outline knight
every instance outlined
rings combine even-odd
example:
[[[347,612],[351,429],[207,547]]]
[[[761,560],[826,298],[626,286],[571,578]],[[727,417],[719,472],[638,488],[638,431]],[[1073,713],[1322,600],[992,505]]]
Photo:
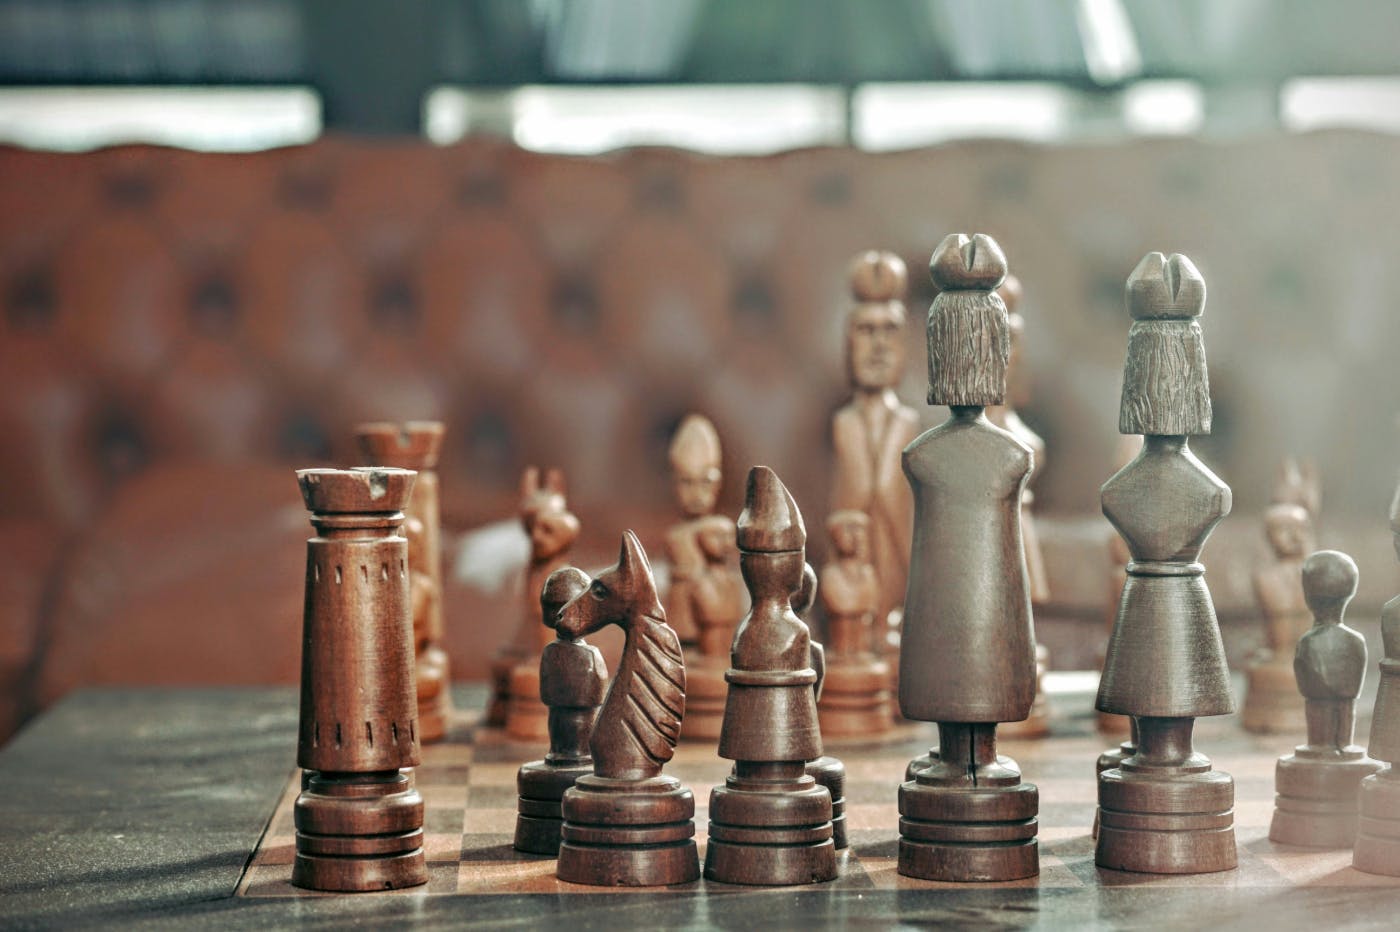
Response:
[[[563,881],[604,886],[657,886],[697,881],[701,873],[694,836],[694,793],[661,769],[673,757],[685,710],[686,673],[680,641],[666,621],[647,556],[634,532],[626,531],[617,564],[599,574],[558,612],[556,629],[560,637],[576,640],[610,625],[618,625],[626,634],[621,662],[597,718],[589,744],[594,772],[579,777],[564,795],[557,877]]]
[[[712,790],[705,875],[708,879],[741,884],[782,885],[827,881],[836,878],[831,793],[806,772],[806,762],[823,756],[815,690],[818,678],[809,630],[792,609],[792,600],[801,589],[806,568],[805,554],[806,532],[799,508],[774,471],[757,465],[749,472],[745,507],[737,525],[740,565],[753,605],[735,633],[726,679],[729,689],[718,754],[736,763],[724,784]]]

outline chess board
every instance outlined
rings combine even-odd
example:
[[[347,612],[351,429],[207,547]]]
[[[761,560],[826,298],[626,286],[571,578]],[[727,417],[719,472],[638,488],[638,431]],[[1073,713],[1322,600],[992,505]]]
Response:
[[[1040,786],[1040,877],[1002,884],[948,884],[901,877],[897,872],[897,788],[908,760],[923,753],[936,734],[932,726],[906,725],[890,741],[877,745],[831,745],[827,751],[845,761],[849,849],[839,853],[840,878],[819,888],[836,892],[1020,888],[1068,892],[1102,888],[1246,888],[1262,899],[1291,887],[1400,888],[1400,880],[1354,871],[1349,850],[1321,851],[1273,844],[1267,838],[1273,803],[1274,760],[1296,743],[1285,737],[1262,738],[1244,734],[1234,716],[1199,721],[1196,746],[1236,780],[1236,828],[1239,862],[1237,870],[1196,876],[1159,876],[1097,869],[1090,834],[1095,808],[1094,760],[1111,743],[1095,733],[1089,715],[1056,723],[1055,734],[1046,740],[1001,742],[1001,752],[1018,760],[1026,779]],[[511,848],[516,810],[515,774],[521,762],[541,757],[545,748],[511,742],[500,730],[480,726],[478,715],[460,713],[447,741],[427,747],[415,779],[425,802],[425,847],[430,878],[426,888],[351,895],[356,899],[401,896],[600,893],[635,894],[636,889],[588,887],[556,880],[552,858],[522,854]],[[238,896],[254,898],[323,897],[333,895],[298,889],[289,884],[295,847],[292,808],[300,786],[299,772],[293,772],[239,885]],[[695,791],[697,837],[703,862],[710,789],[723,780],[731,764],[715,756],[713,745],[683,742],[667,770]],[[755,890],[702,880],[661,890],[694,893]]]

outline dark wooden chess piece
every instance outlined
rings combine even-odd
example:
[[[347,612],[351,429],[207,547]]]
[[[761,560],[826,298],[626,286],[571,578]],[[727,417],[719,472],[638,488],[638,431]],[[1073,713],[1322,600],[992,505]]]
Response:
[[[1141,454],[1104,484],[1101,493],[1103,512],[1127,544],[1132,557],[1095,704],[1100,711],[1134,716],[1137,723],[1136,753],[1098,776],[1099,826],[1095,860],[1100,867],[1154,873],[1200,873],[1232,869],[1237,861],[1233,823],[1234,782],[1228,774],[1212,770],[1208,758],[1194,751],[1191,739],[1195,718],[1234,711],[1222,640],[1199,556],[1207,537],[1232,506],[1230,489],[1190,452],[1187,437],[1210,432],[1211,410],[1204,346],[1199,322],[1205,300],[1205,282],[1186,256],[1151,253],[1141,261],[1127,282],[1127,304],[1134,321],[1129,334],[1120,413],[1120,433],[1146,436]]]
[[[580,531],[578,519],[568,510],[563,475],[559,470],[549,469],[541,482],[538,470],[532,467],[525,471],[522,481],[521,522],[530,540],[531,555],[525,578],[522,603],[525,611],[513,645],[496,659],[502,667],[515,656],[508,673],[505,727],[511,738],[521,741],[542,741],[548,738],[547,709],[540,699],[539,660],[546,645],[553,640],[553,632],[538,623],[539,595],[548,576],[565,565],[571,548]],[[493,677],[500,668],[493,662]]]
[[[1344,609],[1357,590],[1358,570],[1348,555],[1334,551],[1320,551],[1307,558],[1299,571],[1308,606],[1316,621],[1299,639],[1293,664],[1298,688],[1305,701],[1308,741],[1277,761],[1275,778],[1276,802],[1269,835],[1271,841],[1302,846],[1350,848],[1356,838],[1358,788],[1361,781],[1383,767],[1362,749],[1352,743],[1356,702],[1365,676],[1367,655],[1365,638],[1343,622]]]
[[[1313,620],[1301,586],[1303,560],[1314,548],[1313,513],[1291,500],[1293,489],[1276,487],[1275,500],[1265,512],[1265,528],[1275,558],[1254,573],[1254,589],[1264,617],[1266,645],[1252,660],[1246,671],[1246,692],[1241,716],[1243,727],[1254,733],[1300,732],[1307,728],[1303,700],[1296,687],[1293,666],[1294,651],[1299,639],[1311,626]],[[1289,459],[1280,473],[1289,475]]]
[[[690,615],[697,631],[698,643],[687,671],[687,710],[682,729],[682,739],[717,741],[722,727],[727,690],[724,674],[729,665],[729,654],[735,629],[747,610],[747,592],[731,558],[736,553],[734,522],[726,516],[712,514],[696,521],[695,542],[703,561],[702,567],[690,577],[687,586],[691,599]]]
[[[1400,770],[1396,769],[1400,761],[1400,595],[1386,603],[1381,612],[1381,630],[1385,655],[1380,664],[1380,681],[1372,717],[1369,747],[1370,757],[1388,764],[1383,770],[1361,781],[1358,797],[1359,816],[1357,836],[1353,854],[1353,865],[1356,869],[1375,874],[1400,876]],[[1396,554],[1400,557],[1400,489],[1398,487],[1390,509],[1390,523]]]
[[[881,595],[877,621],[882,645],[896,646],[909,567],[913,512],[909,489],[900,474],[900,454],[919,432],[918,413],[902,403],[894,392],[903,377],[905,358],[905,296],[907,275],[903,261],[891,252],[866,251],[853,258],[849,278],[855,305],[846,319],[845,359],[853,398],[832,417],[835,454],[831,511],[858,510],[870,515],[871,561],[879,581]]]
[[[898,871],[905,876],[946,881],[1004,881],[1038,874],[1038,789],[1022,780],[1015,762],[996,753],[996,724],[1026,718],[1035,696],[1035,651],[1025,558],[1020,533],[1021,497],[1034,454],[1022,441],[986,420],[984,407],[1003,402],[1009,347],[1006,307],[995,291],[1007,273],[1006,258],[990,236],[954,234],[944,239],[930,260],[931,275],[939,290],[928,315],[929,403],[951,405],[950,419],[919,437],[904,450],[903,465],[916,502],[911,567],[904,615],[898,696],[905,718],[938,722],[940,745],[899,789],[900,833]]]
[[[832,755],[825,754],[806,763],[805,772],[830,793],[832,804],[832,838],[835,849],[839,851],[848,846],[844,793],[846,774],[844,763]],[[801,586],[791,599],[792,611],[810,628],[810,613],[817,599],[819,577],[809,562],[804,565]],[[822,643],[811,640],[811,663],[818,676],[812,688],[818,704],[820,725],[820,711],[827,671],[826,655]]]
[[[420,738],[424,744],[441,740],[446,734],[451,715],[449,660],[443,645],[444,635],[441,594],[443,590],[439,494],[436,470],[444,433],[444,424],[430,421],[411,421],[401,424],[376,422],[357,425],[354,432],[365,463],[417,471],[413,494],[406,507],[405,533],[409,546]]]
[[[363,468],[350,470],[310,469],[297,472],[301,492],[317,535],[308,541],[297,764],[308,773],[294,809],[296,852],[291,883],[310,889],[340,892],[370,891],[419,885],[427,881],[423,839],[424,803],[404,769],[420,763],[406,539],[399,533],[414,484],[414,472],[395,468]]]
[[[855,509],[833,512],[826,521],[834,556],[822,570],[820,591],[827,622],[828,665],[819,699],[819,715],[823,739],[844,738],[877,739],[893,727],[890,665],[876,652],[875,627],[880,605],[879,581],[869,560],[869,516]]]
[[[1109,527],[1107,542],[1109,576],[1105,591],[1104,616],[1106,639],[1112,635],[1122,594],[1127,578],[1127,566],[1132,560],[1125,541]],[[1136,727],[1131,717],[1095,711],[1096,725],[1099,732],[1105,735],[1126,737],[1118,747],[1105,751],[1098,760],[1096,773],[1113,767],[1136,751]],[[1142,437],[1138,435],[1119,435],[1114,454],[1113,473],[1117,473],[1136,458],[1142,447]],[[1104,656],[1100,655],[1100,667],[1102,671]],[[1093,834],[1097,836],[1097,815]]]
[[[518,807],[514,844],[517,851],[557,856],[562,822],[562,797],[581,775],[592,773],[593,763],[589,748],[595,720],[607,687],[607,669],[601,652],[581,638],[574,639],[561,633],[543,649],[540,668],[540,693],[547,708],[550,748],[544,759],[523,764],[517,773]],[[548,576],[540,596],[543,625],[555,631],[562,606],[587,590],[591,581],[585,572],[573,567],[564,567]]]
[[[705,873],[707,879],[738,884],[783,885],[834,880],[837,870],[832,834],[830,792],[806,772],[806,762],[823,756],[814,689],[817,680],[809,631],[792,609],[792,598],[801,590],[805,567],[805,527],[795,502],[772,469],[755,465],[748,476],[746,505],[737,525],[740,564],[753,604],[734,637],[725,717],[718,754],[736,764],[723,785],[712,790]]]
[[[1037,475],[1044,467],[1045,441],[1020,418],[1016,407],[1028,400],[1028,380],[1023,359],[1024,319],[1019,311],[1023,293],[1019,280],[1009,273],[997,292],[1007,307],[1010,348],[1006,374],[1007,387],[1005,403],[986,407],[985,414],[991,423],[1008,431],[1032,449],[1034,456],[1033,467],[1022,494],[1021,505],[1021,530],[1027,570],[1027,577],[1033,613],[1048,602],[1050,597],[1048,576],[1034,518],[1034,494],[1032,486]],[[1050,733],[1050,708],[1044,689],[1044,676],[1048,666],[1048,650],[1037,642],[1036,647],[1036,696],[1029,715],[1023,721],[1003,723],[998,730],[1001,738],[1031,739],[1045,737]]]
[[[707,561],[702,551],[699,536],[707,521],[712,525],[719,520],[727,524],[727,536],[732,539],[734,531],[733,521],[725,516],[714,515],[722,480],[722,452],[718,434],[712,423],[702,415],[690,414],[683,419],[676,431],[669,450],[674,495],[683,517],[682,521],[672,526],[666,533],[664,554],[670,566],[670,583],[665,603],[669,623],[686,648],[697,646],[700,632],[694,614],[695,607],[693,590],[696,577],[706,571]],[[717,737],[717,724],[712,737]]]
[[[673,755],[685,708],[686,673],[679,639],[666,623],[646,554],[634,533],[624,533],[618,564],[599,574],[586,590],[559,611],[557,629],[563,637],[578,639],[614,623],[626,632],[620,667],[610,687],[590,739],[594,773],[581,776],[565,794],[557,877],[575,883],[609,886],[646,886],[679,884],[697,880],[701,876],[694,834],[694,793],[660,770]]]

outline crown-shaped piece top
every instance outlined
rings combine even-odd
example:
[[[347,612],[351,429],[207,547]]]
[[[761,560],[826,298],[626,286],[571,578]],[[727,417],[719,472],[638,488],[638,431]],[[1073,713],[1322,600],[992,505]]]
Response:
[[[1168,258],[1158,251],[1145,255],[1126,281],[1127,307],[1135,320],[1169,319],[1188,320],[1202,315],[1206,299],[1205,280],[1189,258],[1180,254],[1173,254]]]
[[[741,550],[758,553],[802,551],[805,547],[806,533],[802,515],[790,493],[774,471],[765,466],[754,466],[748,474],[745,507],[737,522],[737,543]]]
[[[870,250],[857,255],[850,266],[850,280],[852,293],[855,299],[861,302],[885,302],[904,299],[907,286],[907,269],[902,259],[893,252]]]
[[[719,436],[711,421],[701,414],[689,414],[683,419],[672,440],[669,450],[669,458],[673,467],[699,474],[708,469],[720,467],[722,454]]]
[[[370,462],[376,465],[418,470],[436,468],[441,448],[445,427],[440,421],[409,421],[404,423],[374,422],[357,424],[354,431],[361,453]]]
[[[312,512],[335,514],[382,514],[402,511],[409,501],[417,473],[411,470],[388,467],[357,467],[349,469],[315,468],[296,471],[305,506]]]
[[[1008,272],[1007,260],[999,244],[990,236],[979,233],[971,235],[957,233],[946,236],[930,258],[930,273],[933,281],[939,290],[994,290],[1002,283]]]

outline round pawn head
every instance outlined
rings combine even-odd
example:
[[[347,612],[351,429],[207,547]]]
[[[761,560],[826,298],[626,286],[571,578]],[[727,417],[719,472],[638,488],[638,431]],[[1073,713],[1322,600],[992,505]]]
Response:
[[[683,419],[674,436],[669,451],[676,499],[687,517],[696,517],[710,513],[715,507],[721,481],[721,449],[719,437],[712,423],[702,415],[690,414]]]
[[[827,520],[827,529],[831,539],[835,553],[841,558],[869,559],[869,533],[870,519],[866,513],[855,509],[841,509],[830,514]]]
[[[1312,523],[1309,511],[1296,504],[1279,503],[1269,506],[1265,513],[1266,534],[1276,555],[1281,558],[1299,558],[1312,548]]]
[[[1304,561],[1302,569],[1302,583],[1308,606],[1320,623],[1340,623],[1345,606],[1355,594],[1358,585],[1359,573],[1356,565],[1350,556],[1339,551],[1326,550],[1313,553]]]
[[[870,250],[857,255],[850,266],[850,281],[853,298],[862,303],[877,303],[903,300],[907,285],[907,272],[905,264],[897,255],[886,251]]]
[[[765,466],[754,466],[748,475],[745,505],[737,523],[737,543],[740,550],[755,553],[799,552],[805,550],[806,534],[803,519],[794,499],[773,470]]]
[[[1009,322],[1005,304],[995,292],[1007,275],[1007,261],[997,242],[984,234],[952,234],[945,238],[930,259],[930,273],[939,292],[930,308],[927,325],[929,403],[959,406],[984,406],[1004,403],[1010,349]]]
[[[586,572],[572,566],[566,566],[551,573],[542,587],[540,597],[543,624],[547,627],[553,629],[557,626],[559,613],[563,606],[587,590],[592,581]]]
[[[1212,415],[1203,338],[1197,319],[1204,310],[1205,281],[1190,260],[1177,253],[1168,258],[1156,252],[1146,255],[1131,274],[1126,285],[1127,306],[1134,320],[1129,336],[1120,410],[1120,433],[1175,436],[1209,434]]]

